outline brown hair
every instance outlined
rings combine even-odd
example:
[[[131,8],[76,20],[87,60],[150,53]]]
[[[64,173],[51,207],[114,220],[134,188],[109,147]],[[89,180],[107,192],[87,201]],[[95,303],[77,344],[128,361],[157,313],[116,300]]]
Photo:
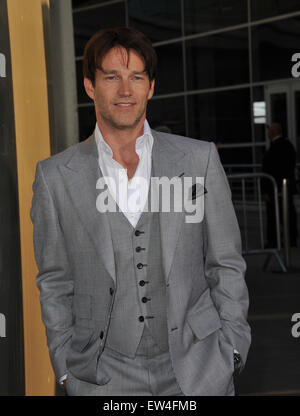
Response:
[[[157,61],[157,56],[151,42],[148,37],[138,30],[128,27],[116,27],[114,28],[104,29],[94,34],[85,46],[83,60],[83,75],[91,81],[94,86],[95,82],[95,78],[96,70],[101,68],[102,61],[105,55],[114,47],[124,47],[128,54],[130,50],[134,50],[144,61],[145,65],[145,69],[149,77],[150,83],[155,77]]]

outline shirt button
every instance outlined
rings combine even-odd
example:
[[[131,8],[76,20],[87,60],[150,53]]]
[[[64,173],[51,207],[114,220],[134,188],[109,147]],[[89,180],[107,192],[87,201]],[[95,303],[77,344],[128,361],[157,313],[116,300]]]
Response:
[[[142,263],[138,263],[137,266],[138,269],[142,269],[143,268],[143,264]]]
[[[146,298],[148,297],[143,297],[142,300],[143,303],[146,303],[148,299]]]
[[[140,286],[144,286],[145,285],[145,281],[143,280],[142,279],[139,283]]]
[[[143,316],[139,316],[139,318],[138,318],[140,322],[143,322],[144,321],[144,317]]]

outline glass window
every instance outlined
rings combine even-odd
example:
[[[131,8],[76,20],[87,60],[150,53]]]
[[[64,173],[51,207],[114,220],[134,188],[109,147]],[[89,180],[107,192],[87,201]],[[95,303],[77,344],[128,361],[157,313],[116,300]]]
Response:
[[[253,66],[253,75],[254,81],[261,81],[285,78],[292,78],[291,69],[294,64],[291,60],[294,53],[299,50],[300,21],[300,17],[296,17],[265,24],[259,25],[252,28],[252,44]]]
[[[247,29],[243,29],[211,36],[200,37],[186,42],[187,78],[188,89],[192,90],[229,85],[249,83],[248,39]]]
[[[295,109],[296,121],[295,119],[296,127],[296,131],[297,149],[297,159],[299,163],[300,161],[300,91],[295,91],[294,95],[295,103]]]
[[[208,0],[204,1],[194,0],[185,0],[185,6],[184,10],[185,16],[185,34],[190,34],[218,29],[247,22],[247,0]]]
[[[160,46],[155,48],[157,53],[158,59],[158,63],[156,79],[155,92],[157,94],[164,94],[177,92],[181,92],[184,90],[183,69],[182,44],[181,42],[172,44]]]
[[[193,95],[189,96],[188,102],[189,114],[189,128],[191,137],[208,140],[212,140],[217,143],[223,144],[234,143],[249,142],[252,140],[251,135],[251,121],[250,98],[250,89],[244,89],[232,90]]]
[[[270,119],[272,122],[279,123],[281,124],[283,132],[283,135],[286,136],[287,134],[287,128],[288,118],[287,109],[288,101],[287,93],[285,92],[279,92],[277,93],[271,93],[270,96]]]
[[[92,102],[92,101],[86,93],[84,88],[83,79],[82,64],[82,60],[78,60],[77,62],[76,60],[76,72],[77,90],[77,94],[78,102],[81,103],[85,103]]]
[[[265,146],[255,146],[254,149],[255,164],[259,165],[260,166],[256,166],[255,171],[257,172],[261,172],[262,170],[263,157],[265,152],[266,148]]]
[[[296,11],[300,11],[300,5],[299,0],[275,0],[277,1],[271,0],[251,0],[251,20],[257,20],[266,18],[282,14]]]
[[[181,11],[180,0],[128,0],[129,25],[145,33],[153,42],[157,42],[173,38],[179,37],[182,35],[181,28]]]
[[[221,148],[223,147],[218,148],[219,155],[224,168],[227,174],[242,173],[252,173],[253,171],[251,166],[239,166],[244,165],[252,164],[253,160],[252,153],[252,147],[248,147],[226,148]],[[238,165],[235,168],[234,165]]]
[[[148,106],[147,119],[151,127],[151,128],[170,133],[182,135],[186,134],[185,124],[184,97],[177,97],[175,98],[157,99],[153,99],[148,102]]]
[[[117,3],[107,6],[75,13],[73,13],[73,18],[75,42],[75,50],[76,56],[82,56],[86,44],[93,34],[102,29],[114,26],[125,26],[125,8],[124,3]]]
[[[83,107],[79,107],[78,111],[79,121],[79,127],[80,141],[82,141],[89,137],[93,132],[95,128],[96,122],[96,118],[95,111],[93,103],[91,106]]]

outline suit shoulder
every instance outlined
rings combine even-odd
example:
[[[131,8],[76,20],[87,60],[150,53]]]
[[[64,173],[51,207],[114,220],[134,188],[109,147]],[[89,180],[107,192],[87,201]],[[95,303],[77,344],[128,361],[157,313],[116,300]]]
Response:
[[[52,172],[54,170],[56,171],[58,166],[67,164],[68,162],[77,151],[88,141],[92,140],[94,136],[92,136],[87,139],[83,141],[76,144],[72,145],[66,149],[58,153],[39,161],[40,164],[42,168],[43,172],[48,174]]]

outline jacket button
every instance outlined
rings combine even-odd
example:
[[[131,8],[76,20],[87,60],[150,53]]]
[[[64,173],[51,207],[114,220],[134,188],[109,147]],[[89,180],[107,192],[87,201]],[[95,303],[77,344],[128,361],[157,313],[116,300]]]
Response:
[[[144,321],[144,317],[143,316],[139,316],[139,318],[138,318],[140,322],[143,322]]]
[[[135,232],[135,236],[141,236],[139,235],[145,232],[143,231],[136,230]]]
[[[143,303],[146,303],[148,301],[147,297],[143,297],[142,300]]]
[[[143,268],[143,264],[142,263],[138,263],[137,266],[138,269],[142,269]]]
[[[110,290],[110,295],[113,295],[114,291],[111,287]]]
[[[102,330],[100,334],[100,339],[103,339],[104,333]]]

